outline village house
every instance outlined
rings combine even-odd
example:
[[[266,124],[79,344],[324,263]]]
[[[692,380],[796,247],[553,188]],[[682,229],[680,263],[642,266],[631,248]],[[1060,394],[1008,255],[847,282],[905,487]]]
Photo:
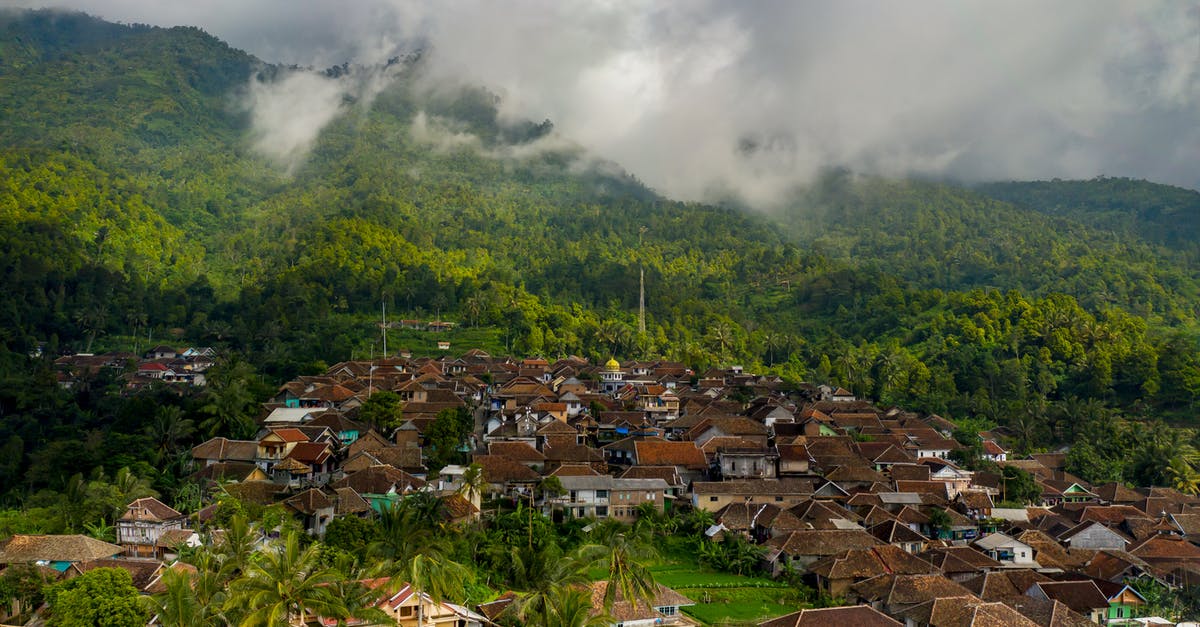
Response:
[[[73,565],[100,559],[115,557],[123,552],[123,547],[82,535],[31,535],[15,534],[0,546],[0,565],[27,564],[47,567],[59,572],[65,572]]]
[[[126,554],[135,557],[162,557],[158,544],[159,540],[167,531],[183,529],[186,525],[186,516],[155,498],[149,497],[133,501],[116,523],[116,541],[124,550]]]
[[[566,476],[558,478],[566,493],[559,496],[546,496],[543,507],[547,514],[562,512],[562,518],[612,518],[625,522],[632,522],[638,518],[638,507],[649,504],[658,513],[664,512],[667,505],[667,483],[660,479],[619,479],[606,475],[596,476]]]
[[[759,503],[769,503],[784,507],[788,507],[810,499],[816,490],[811,479],[790,478],[771,480],[745,480],[710,482],[695,482],[692,486],[692,506],[697,509],[715,512],[733,502]]]

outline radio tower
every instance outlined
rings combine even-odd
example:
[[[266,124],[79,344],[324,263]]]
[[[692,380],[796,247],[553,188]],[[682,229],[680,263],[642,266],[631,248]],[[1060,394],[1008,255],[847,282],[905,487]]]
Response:
[[[643,335],[646,333],[645,314],[644,272],[644,265],[640,265],[640,272],[639,301],[639,334]],[[642,237],[648,228],[642,225],[639,229],[639,255],[640,257],[642,242]]]

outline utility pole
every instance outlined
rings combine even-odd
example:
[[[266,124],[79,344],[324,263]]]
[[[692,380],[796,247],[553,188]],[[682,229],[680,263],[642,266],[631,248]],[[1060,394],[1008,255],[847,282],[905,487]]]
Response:
[[[382,332],[383,358],[386,359],[388,354],[387,349],[387,333],[386,310],[386,297],[381,301],[382,309],[382,324],[381,328]]]

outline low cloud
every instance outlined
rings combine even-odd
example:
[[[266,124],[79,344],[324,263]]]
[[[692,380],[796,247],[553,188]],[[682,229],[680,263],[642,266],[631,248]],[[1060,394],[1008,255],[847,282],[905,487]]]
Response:
[[[244,103],[251,116],[251,139],[254,149],[292,173],[303,161],[315,143],[321,131],[346,108],[346,90],[339,80],[308,72],[294,72],[271,82],[251,80]]]
[[[324,67],[350,60],[374,64],[418,42],[427,48],[426,67],[434,83],[483,85],[500,95],[504,118],[552,119],[558,133],[602,159],[613,160],[663,193],[688,200],[733,195],[767,208],[826,166],[844,166],[870,173],[982,179],[1085,178],[1101,175],[1130,176],[1200,188],[1200,7],[1194,3],[1069,0],[1064,2],[939,0],[917,3],[859,0],[831,3],[744,3],[731,0],[661,3],[615,0],[586,4],[546,0],[508,4],[471,0],[429,3],[406,0],[363,0],[349,4],[316,0],[213,1],[192,3],[139,0],[62,0],[67,5],[124,21],[195,24],[267,60]],[[266,116],[260,146],[270,135],[287,156],[312,142],[297,120],[272,122]],[[313,128],[341,106],[319,82],[310,95]],[[264,107],[276,103],[271,94],[260,97]]]

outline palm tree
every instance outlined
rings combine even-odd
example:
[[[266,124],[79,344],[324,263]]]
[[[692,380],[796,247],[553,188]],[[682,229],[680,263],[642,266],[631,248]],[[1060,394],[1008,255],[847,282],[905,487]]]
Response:
[[[566,555],[553,543],[539,549],[524,546],[510,547],[504,552],[509,568],[509,580],[527,592],[513,604],[512,609],[519,621],[526,623],[546,613],[550,597],[559,589],[572,586],[583,586],[589,584],[588,567],[592,562],[578,554]]]
[[[1173,487],[1184,494],[1193,495],[1200,493],[1200,474],[1195,469],[1183,456],[1172,458],[1164,473],[1171,481]]]
[[[231,584],[232,594],[226,604],[246,613],[240,622],[243,627],[271,627],[292,625],[296,621],[304,621],[309,615],[335,619],[347,618],[349,613],[345,603],[334,595],[331,586],[341,579],[335,570],[319,565],[320,545],[314,544],[302,551],[299,546],[299,533],[291,532],[285,538],[283,545],[260,552],[241,577]]]
[[[146,608],[156,619],[155,624],[165,627],[191,627],[195,625],[212,624],[215,618],[210,610],[216,606],[205,602],[193,587],[193,576],[182,570],[168,569],[162,579],[166,590],[152,596],[139,597]]]
[[[243,379],[232,379],[227,385],[210,386],[206,394],[207,402],[200,410],[210,416],[200,425],[211,436],[225,434],[235,438],[247,436],[254,426],[247,418],[246,413],[255,400]]]
[[[564,585],[553,588],[547,596],[541,612],[530,615],[523,620],[523,624],[539,627],[599,627],[613,624],[614,620],[608,613],[592,607],[592,597],[585,588]]]
[[[482,469],[478,464],[472,463],[464,472],[457,493],[476,507],[481,509],[481,497],[486,484]]]
[[[613,521],[609,523],[598,523],[597,529],[593,531],[594,543],[580,547],[579,554],[588,558],[595,565],[605,568],[607,585],[603,601],[605,609],[611,609],[618,593],[630,603],[644,602],[651,607],[658,591],[652,574],[640,561],[653,557],[655,553],[651,537],[637,531],[624,528],[620,523]]]
[[[258,537],[257,528],[240,515],[234,515],[226,529],[215,558],[222,581],[228,582],[241,574],[250,565],[251,557],[255,554]]]
[[[395,621],[379,606],[387,587],[367,585],[367,581],[378,578],[383,572],[378,565],[364,568],[355,556],[344,552],[336,556],[332,566],[340,575],[338,581],[329,586],[335,597],[342,600],[347,610],[347,619],[339,619],[338,626],[346,625],[349,619],[354,619],[356,625],[392,625]]]
[[[408,583],[418,595],[424,594],[436,602],[447,598],[460,599],[465,584],[470,577],[470,571],[448,557],[445,538],[433,533],[433,529],[416,506],[410,505],[407,500],[382,512],[380,519],[380,539],[370,545],[367,552],[372,556],[386,560],[385,571],[391,573],[393,580],[392,588]],[[423,624],[423,603],[418,603],[418,626]]]
[[[190,437],[194,431],[194,425],[193,421],[184,417],[183,409],[174,405],[165,405],[158,408],[155,414],[154,422],[145,429],[146,434],[155,444],[156,457],[160,462],[169,454],[177,451],[180,443]]]

